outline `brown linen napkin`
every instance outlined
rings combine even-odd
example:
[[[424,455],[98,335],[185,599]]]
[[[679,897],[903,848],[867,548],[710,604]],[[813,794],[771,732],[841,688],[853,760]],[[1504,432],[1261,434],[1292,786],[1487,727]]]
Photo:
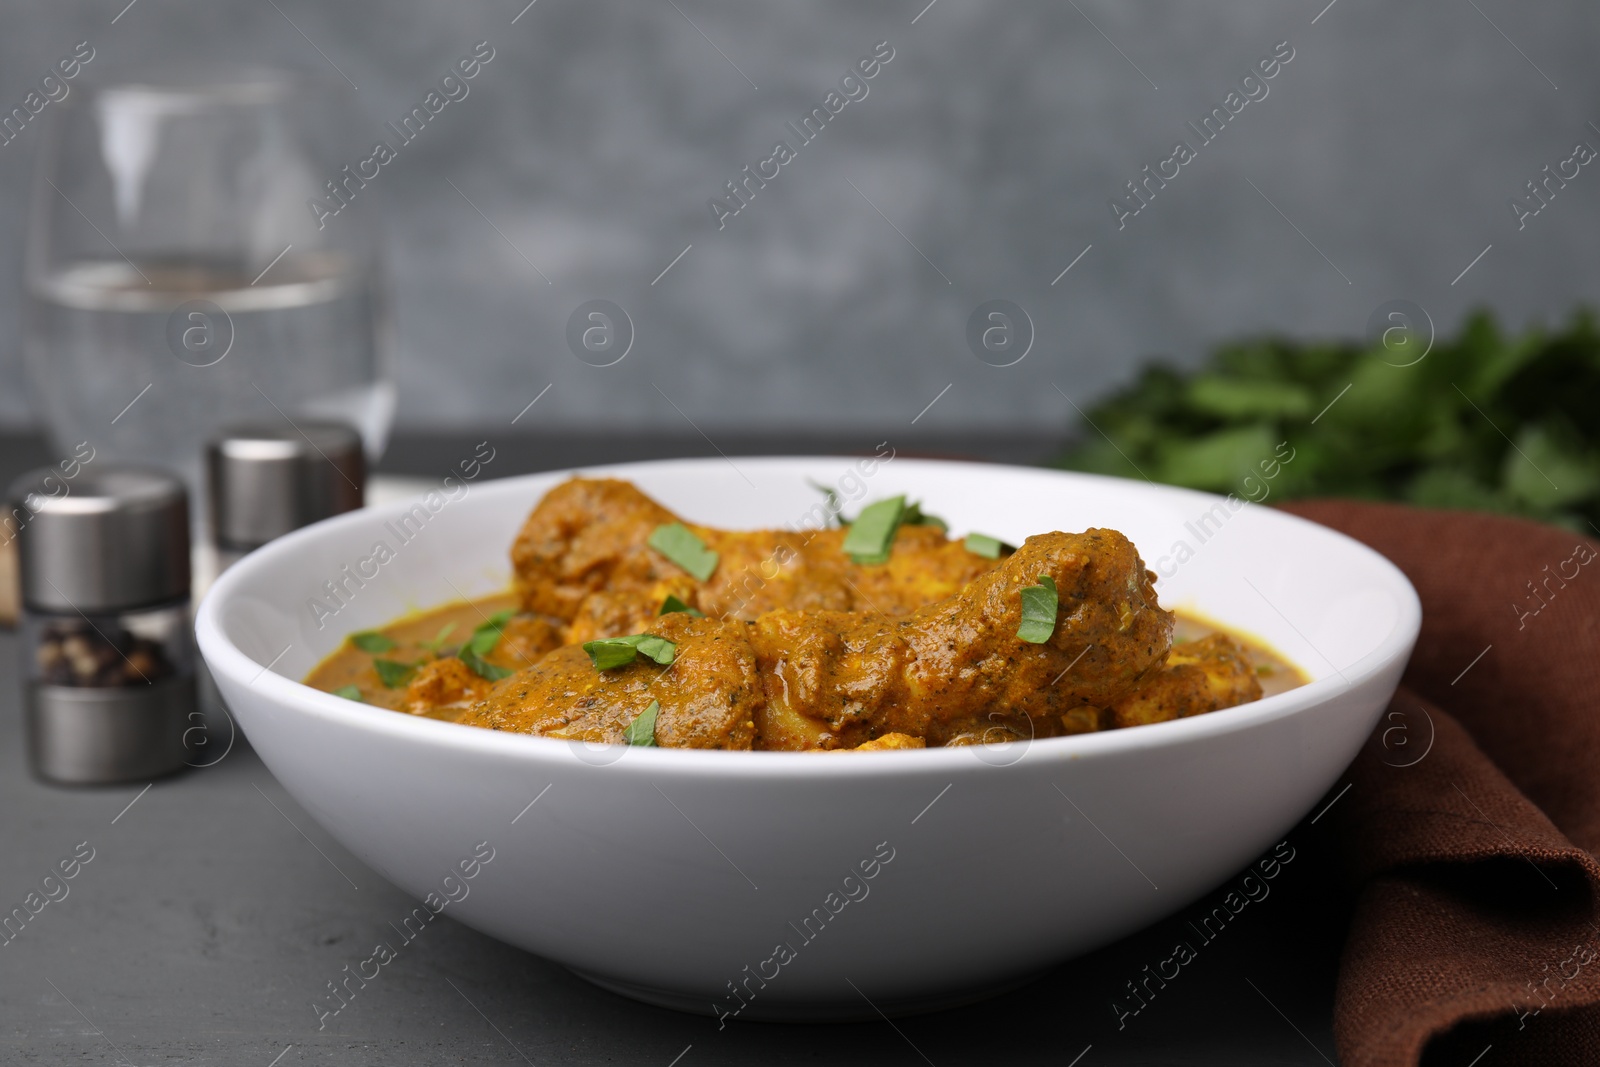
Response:
[[[1356,896],[1337,986],[1334,1027],[1340,1058],[1348,1067],[1398,1067],[1426,1062],[1493,1067],[1509,1064],[1600,1064],[1600,764],[1600,543],[1562,530],[1508,517],[1342,501],[1310,501],[1284,507],[1365,542],[1395,562],[1418,588],[1424,610],[1421,636],[1401,689],[1347,776],[1351,789],[1329,813]]]

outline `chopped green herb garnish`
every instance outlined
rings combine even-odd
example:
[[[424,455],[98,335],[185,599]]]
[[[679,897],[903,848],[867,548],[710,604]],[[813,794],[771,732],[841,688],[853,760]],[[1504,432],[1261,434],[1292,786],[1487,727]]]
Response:
[[[362,651],[376,654],[390,651],[398,647],[397,643],[387,636],[377,631],[365,631],[351,634],[348,639],[356,647]]]
[[[431,641],[424,643],[422,647],[436,653],[442,648],[444,642],[457,627],[457,623],[453,621],[445,624]]]
[[[963,542],[966,550],[982,557],[990,559],[997,559],[1015,552],[1015,547],[994,537],[979,533],[970,533]]]
[[[497,645],[501,636],[501,630],[496,627],[485,627],[476,628],[471,637],[462,648],[480,656],[488,655]]]
[[[857,564],[876,564],[886,562],[897,530],[905,510],[905,497],[901,495],[867,505],[852,524],[842,543],[842,548]]]
[[[475,628],[464,648],[479,657],[487,656],[497,646],[504,628],[515,612],[508,610],[489,616],[487,621]]]
[[[1258,675],[1266,676],[1275,673],[1275,667],[1270,664],[1260,664],[1255,668]]]
[[[653,634],[638,634],[621,637],[600,639],[584,643],[582,647],[598,670],[604,671],[633,662],[637,655],[642,654],[660,665],[666,666],[672,664],[676,650],[676,643]]]
[[[901,525],[913,526],[918,525],[934,526],[948,533],[949,526],[943,519],[933,515],[924,513],[919,502],[914,502],[906,506],[905,511],[901,519]]]
[[[833,487],[821,485],[808,479],[808,484],[824,495],[826,508],[828,513],[827,525],[831,527],[841,527],[850,525],[850,520],[844,517],[842,513],[843,504],[839,497],[837,492]]]
[[[332,695],[359,702],[364,702],[362,694],[358,686],[351,684],[343,686],[331,691]]]
[[[631,663],[636,659],[637,647],[623,639],[602,639],[584,643],[582,647],[597,670],[604,671]]]
[[[670,523],[656,527],[647,540],[647,544],[683,570],[701,581],[708,580],[718,564],[719,554],[708,549],[702,539],[682,523]]]
[[[663,602],[657,615],[665,615],[675,613],[686,613],[697,618],[704,618],[706,614],[689,605],[675,595],[669,594]]]
[[[677,646],[674,642],[654,635],[641,635],[643,639],[639,641],[637,646],[639,653],[647,657],[660,665],[670,665],[674,660]]]
[[[514,673],[511,669],[487,662],[469,643],[459,651],[458,658],[470,669],[481,677],[491,681],[496,681],[508,677]]]
[[[1016,634],[1021,640],[1037,644],[1045,643],[1052,637],[1056,626],[1059,598],[1057,586],[1049,575],[1039,575],[1039,585],[1025,587],[1021,590],[1022,618]]]
[[[648,707],[625,729],[624,736],[627,744],[633,746],[656,747],[655,728],[659,707],[658,701],[652,700]]]
[[[385,659],[374,659],[373,664],[380,679],[387,688],[396,688],[406,685],[416,673],[417,665]]]

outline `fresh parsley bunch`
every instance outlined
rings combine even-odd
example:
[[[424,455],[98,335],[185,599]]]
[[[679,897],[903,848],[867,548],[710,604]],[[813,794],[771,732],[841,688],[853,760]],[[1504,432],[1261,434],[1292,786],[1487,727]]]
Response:
[[[1323,496],[1394,500],[1432,507],[1473,509],[1521,515],[1593,534],[1600,531],[1600,333],[1590,312],[1581,310],[1561,332],[1530,331],[1508,337],[1485,311],[1471,316],[1455,339],[1439,338],[1421,360],[1375,345],[1264,339],[1223,345],[1198,371],[1186,373],[1159,364],[1146,368],[1134,384],[1093,408],[1077,442],[1056,464],[1069,469],[1128,476],[1263,500]],[[1294,454],[1269,484],[1261,480],[1262,465],[1286,441]]]

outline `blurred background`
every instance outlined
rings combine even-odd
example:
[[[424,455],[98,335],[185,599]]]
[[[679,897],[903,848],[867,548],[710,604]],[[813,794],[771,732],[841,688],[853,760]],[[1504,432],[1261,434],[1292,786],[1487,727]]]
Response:
[[[1600,177],[1583,166],[1538,215],[1519,219],[1507,201],[1572,156],[1576,141],[1600,145],[1600,70],[1591,60],[1600,11],[1576,0],[1517,6],[1502,0],[1434,0],[1398,6],[1368,0],[1018,3],[878,3],[720,4],[680,0],[654,5],[508,0],[205,3],[53,0],[10,4],[0,45],[0,103],[9,110],[82,41],[93,49],[71,93],[129,78],[269,66],[299,69],[341,120],[326,157],[355,165],[431,90],[483,41],[494,57],[325,227],[364,217],[380,244],[389,323],[381,374],[397,386],[392,464],[405,462],[407,442],[495,429],[551,444],[553,462],[636,457],[645,438],[746,450],[809,441],[863,450],[886,438],[1008,458],[1048,459],[1086,429],[1078,414],[1127,384],[1152,360],[1192,368],[1233,337],[1370,340],[1373,312],[1399,298],[1421,309],[1442,337],[1458,333],[1470,308],[1491,308],[1505,330],[1561,325],[1596,291]],[[0,150],[0,322],[0,431],[27,436],[43,423],[23,371],[23,250],[36,158],[61,105],[51,104]],[[594,299],[620,307],[634,334],[625,358],[606,367],[576,357],[567,337],[575,311]],[[967,331],[976,308],[1008,300],[1033,340],[1021,362],[975,356]],[[791,132],[875,46],[893,55],[809,144]],[[710,202],[782,140],[796,156],[721,228]],[[1192,130],[1273,51],[1292,56],[1209,144]],[[1156,171],[1181,139],[1197,152],[1135,217],[1111,207],[1147,165]],[[106,421],[126,399],[106,395]],[[142,415],[135,407],[106,440]]]

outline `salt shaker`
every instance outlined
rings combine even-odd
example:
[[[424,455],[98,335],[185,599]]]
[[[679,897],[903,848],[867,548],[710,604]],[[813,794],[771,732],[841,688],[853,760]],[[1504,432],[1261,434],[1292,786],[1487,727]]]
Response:
[[[38,777],[61,784],[99,784],[145,779],[179,770],[185,763],[184,735],[195,707],[194,655],[190,623],[190,565],[187,491],[178,477],[152,467],[99,467],[66,483],[52,467],[33,471],[12,483],[7,503],[18,528],[26,714],[32,765]]]
[[[363,506],[365,466],[361,437],[353,427],[332,421],[302,421],[290,426],[241,425],[227,429],[206,446],[206,470],[212,534],[217,552],[217,571],[224,570],[241,556],[286,533],[327,517]]]

